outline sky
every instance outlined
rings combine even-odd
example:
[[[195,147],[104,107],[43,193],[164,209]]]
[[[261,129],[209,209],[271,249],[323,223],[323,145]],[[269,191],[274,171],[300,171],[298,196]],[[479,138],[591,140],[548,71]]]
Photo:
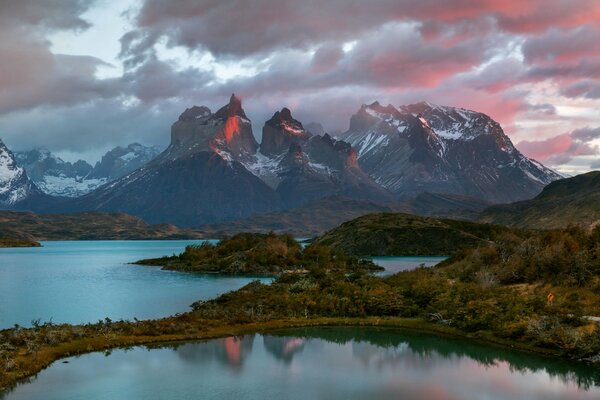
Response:
[[[569,175],[600,168],[600,1],[594,0],[319,0],[1,0],[0,5],[0,136],[13,151],[44,147],[71,161],[82,158],[93,162],[112,147],[136,141],[148,145],[168,145],[171,125],[188,106],[205,105],[216,111],[234,92],[241,98],[258,137],[265,120],[286,105],[302,123],[319,122],[330,132],[344,131],[360,105],[376,101],[397,106],[422,101],[482,111],[498,121],[522,153]]]

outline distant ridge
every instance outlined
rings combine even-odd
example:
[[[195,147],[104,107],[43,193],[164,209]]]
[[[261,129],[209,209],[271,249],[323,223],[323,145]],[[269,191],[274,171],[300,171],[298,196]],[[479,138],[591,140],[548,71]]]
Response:
[[[555,181],[546,186],[540,194],[531,200],[502,205],[492,206],[483,211],[480,220],[484,222],[488,222],[517,227],[538,228],[544,229],[561,228],[571,225],[587,227],[600,223],[600,171],[593,171],[588,173]]]

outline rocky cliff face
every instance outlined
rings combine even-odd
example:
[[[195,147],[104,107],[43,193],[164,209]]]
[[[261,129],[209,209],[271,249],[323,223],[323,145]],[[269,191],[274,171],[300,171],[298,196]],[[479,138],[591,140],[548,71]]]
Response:
[[[14,155],[0,139],[0,207],[4,208],[12,206],[40,193],[40,191],[34,183],[28,178],[27,174],[23,168],[18,166]]]
[[[230,161],[245,161],[250,160],[257,150],[258,144],[253,135],[251,122],[247,117],[241,105],[241,100],[232,94],[229,103],[213,114],[207,106],[195,107],[186,110],[172,126],[171,137],[171,144],[168,150],[172,157],[180,157],[202,151],[209,151],[217,153],[224,159]]]
[[[262,139],[260,147],[260,152],[267,157],[274,157],[280,155],[285,152],[294,144],[301,144],[307,141],[312,135],[304,129],[302,124],[291,116],[291,112],[288,108],[284,108],[280,111],[277,111],[270,120],[266,121],[262,131]]]
[[[5,182],[16,182],[2,193],[14,203],[38,212],[112,211],[131,213],[152,223],[171,222],[185,227],[243,218],[256,213],[288,209],[331,196],[389,204],[404,201],[420,213],[427,214],[430,208],[439,213],[447,209],[470,216],[468,208],[534,197],[546,184],[561,177],[557,173],[524,156],[515,148],[498,123],[483,114],[463,109],[420,103],[399,107],[375,103],[363,106],[351,117],[349,130],[335,138],[327,134],[316,134],[322,128],[313,123],[309,131],[284,107],[264,124],[262,142],[259,146],[252,132],[252,125],[237,97],[232,95],[228,103],[214,113],[208,107],[196,106],[186,109],[172,126],[170,145],[166,150],[143,165],[83,196],[66,201],[51,201],[47,198],[37,203],[21,193],[25,190],[36,192],[37,188],[22,180],[18,167],[4,168]],[[125,148],[118,148],[107,154],[88,175],[101,170],[103,176],[114,177],[133,160],[141,160],[147,152],[141,145],[135,144]],[[80,165],[82,171],[90,166]]]
[[[252,134],[251,123],[247,118],[238,98],[232,96],[229,103],[213,114],[207,107],[196,107],[186,110],[172,126],[171,143],[166,150],[144,166],[123,177],[105,185],[86,195],[55,207],[49,211],[100,211],[123,212],[137,216],[151,223],[169,222],[182,226],[192,226],[207,223],[241,218],[254,213],[280,209],[281,203],[274,190],[246,169],[238,160],[246,160],[253,156],[258,146]]]
[[[376,102],[369,105],[365,105],[351,118],[349,130],[339,137],[352,144],[357,150],[359,164],[375,181],[402,198],[413,197],[423,192],[448,193],[473,197],[496,203],[510,202],[530,198],[540,192],[545,185],[561,177],[558,173],[523,155],[515,148],[498,123],[484,114],[458,108],[438,106],[427,103],[419,103],[397,108],[391,105],[383,106]]]
[[[272,118],[265,123],[260,150],[250,162],[245,163],[246,167],[274,188],[281,198],[285,207],[295,207],[317,199],[333,195],[341,195],[358,199],[376,199],[383,202],[391,200],[391,194],[374,182],[358,165],[356,153],[350,144],[333,138],[328,134],[314,135],[304,129],[303,125],[293,118],[288,107],[274,113]]]

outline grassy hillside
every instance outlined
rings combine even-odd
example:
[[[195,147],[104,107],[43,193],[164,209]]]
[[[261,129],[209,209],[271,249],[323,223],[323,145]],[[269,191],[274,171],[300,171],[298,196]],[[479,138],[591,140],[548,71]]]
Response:
[[[537,196],[530,200],[504,205],[492,206],[485,210],[480,217],[480,221],[517,227],[548,229],[565,227],[569,225],[575,225],[587,227],[600,223],[600,170],[588,173],[556,181],[550,184]]]
[[[386,256],[449,255],[461,249],[486,245],[498,235],[510,231],[504,227],[457,220],[431,218],[399,213],[378,213],[364,216],[345,223],[320,237],[315,241],[321,244],[328,245],[354,255]]]
[[[141,239],[187,239],[200,238],[199,234],[191,230],[177,228],[173,225],[164,224],[158,225],[150,225],[138,218],[127,214],[117,213],[89,212],[77,214],[36,214],[28,212],[0,211],[0,236],[29,240],[114,240]]]

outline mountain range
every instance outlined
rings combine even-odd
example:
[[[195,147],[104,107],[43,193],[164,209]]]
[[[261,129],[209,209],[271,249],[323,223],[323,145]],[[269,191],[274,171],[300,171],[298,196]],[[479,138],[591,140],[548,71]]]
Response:
[[[375,181],[401,198],[409,198],[424,192],[454,194],[476,198],[493,203],[505,203],[527,199],[536,195],[550,182],[562,178],[560,174],[526,157],[516,149],[499,124],[485,114],[460,108],[440,106],[422,102],[397,108],[392,105],[383,106],[376,101],[369,105],[364,105],[351,117],[349,130],[339,136],[357,149],[359,164]]]
[[[137,143],[133,143],[125,147],[116,147],[108,152],[93,166],[83,160],[79,160],[75,163],[67,162],[56,156],[46,149],[38,148],[28,151],[14,152],[17,165],[23,168],[29,177],[41,191],[47,194],[56,196],[75,197],[85,194],[108,182],[115,180],[137,169],[157,156],[160,152],[159,147],[147,147]]]
[[[256,141],[251,122],[244,110],[240,99],[233,94],[228,103],[213,113],[207,106],[195,106],[185,110],[171,128],[171,141],[167,149],[150,160],[152,153],[139,144],[111,151],[92,169],[82,163],[69,164],[30,154],[16,157],[31,171],[31,180],[6,149],[7,158],[0,165],[0,172],[11,166],[21,171],[21,181],[12,178],[10,187],[0,174],[0,182],[11,201],[3,201],[4,207],[47,213],[61,213],[91,211],[122,212],[137,216],[150,223],[172,223],[182,226],[193,226],[243,219],[259,213],[284,212],[332,196],[376,203],[380,205],[400,204],[425,215],[446,215],[447,207],[453,212],[471,205],[479,210],[490,204],[528,199],[536,195],[549,183],[561,177],[558,173],[523,155],[515,148],[498,123],[484,114],[464,109],[421,103],[398,107],[381,105],[377,102],[363,106],[351,117],[348,131],[332,136],[323,132],[318,124],[311,123],[308,130],[285,107],[275,113],[263,126],[261,144]],[[106,181],[100,187],[78,197],[37,201],[27,193],[50,193],[47,176],[66,175]],[[51,164],[44,174],[36,174],[43,162]],[[130,158],[140,163],[122,163]],[[141,152],[149,157],[132,157]],[[426,201],[418,202],[419,196],[426,196]]]
[[[560,228],[571,225],[586,227],[591,227],[600,224],[600,171],[593,171],[588,173],[552,182],[538,195],[531,199],[510,204],[492,206],[484,210],[480,217],[481,221],[523,228],[547,229]]]

